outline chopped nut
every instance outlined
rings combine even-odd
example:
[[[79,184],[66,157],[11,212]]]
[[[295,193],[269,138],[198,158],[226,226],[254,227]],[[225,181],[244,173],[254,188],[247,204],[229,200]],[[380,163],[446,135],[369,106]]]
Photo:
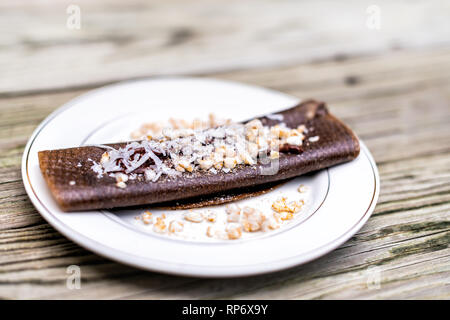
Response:
[[[216,221],[217,216],[216,213],[212,212],[208,212],[210,213],[205,214],[205,217],[208,222],[216,222]]]
[[[189,172],[192,172],[193,170],[193,166],[186,160],[184,159],[179,162],[179,166],[180,166],[184,169]]]
[[[306,126],[303,124],[299,126],[298,125],[297,130],[302,133],[306,131],[307,131]]]
[[[214,164],[213,163],[214,168],[220,170],[223,166],[223,159],[224,151],[223,153],[219,151],[220,152],[214,152],[212,155],[212,157]]]
[[[290,137],[301,137],[303,139],[304,137],[302,133],[301,131],[300,133],[300,131],[296,129],[292,129],[290,132]]]
[[[214,151],[217,155],[218,159],[222,159],[223,157],[226,153],[226,147],[225,145],[221,145],[217,147],[216,147]]]
[[[262,123],[259,119],[255,119],[253,120],[252,120],[245,124],[246,127],[252,129],[261,129],[263,127]]]
[[[257,231],[261,229],[261,226],[265,218],[261,212],[260,211],[250,207],[244,207],[242,211],[242,222],[241,222],[246,232],[253,232]]]
[[[123,189],[123,188],[127,188],[125,187],[127,186],[125,182],[122,181],[117,183],[116,182],[116,186]]]
[[[215,226],[208,226],[206,233],[208,237],[221,239],[225,240],[229,240],[228,233],[223,230],[220,229]]]
[[[232,240],[239,239],[242,235],[242,231],[241,226],[232,224],[227,226],[226,231],[228,235],[228,238]]]
[[[279,138],[280,137],[280,133],[281,129],[279,125],[275,125],[270,128],[270,132],[271,136],[275,138]]]
[[[176,171],[181,172],[185,172],[185,169],[181,166],[179,165],[178,164],[175,168]]]
[[[280,213],[276,212],[272,212],[272,216],[269,218],[272,218],[276,221],[274,222],[280,223],[282,222],[281,215]]]
[[[178,133],[180,137],[186,137],[190,136],[194,134],[194,130],[193,130],[189,128],[183,128],[178,130]]]
[[[177,131],[169,127],[165,127],[167,128],[163,128],[162,133],[162,135],[168,139],[174,139],[178,137],[178,135]]]
[[[292,201],[287,204],[287,212],[293,213],[297,213],[300,210],[301,206],[302,205],[299,205],[296,201]]]
[[[274,230],[280,228],[280,221],[275,218],[274,216],[263,221],[261,228],[264,232],[266,232],[270,230]]]
[[[246,206],[242,210],[243,215],[247,216],[246,217],[255,213],[257,210],[254,208]]]
[[[302,136],[291,136],[286,139],[287,144],[298,146],[301,146],[303,142],[303,140]]]
[[[285,207],[286,207],[286,198],[284,197],[280,199],[279,199],[272,203],[272,209],[276,211],[277,212],[283,212]]]
[[[147,169],[146,171],[145,169],[144,176],[145,174],[145,179],[148,181],[154,181],[152,180],[156,177],[156,173],[155,171],[151,169]]]
[[[302,184],[297,188],[299,189],[297,189],[299,193],[303,193],[307,191],[308,188],[304,185]]]
[[[225,152],[224,150],[220,149],[219,148],[218,152],[214,152],[212,155],[212,158],[215,163],[218,162],[224,161],[223,160]]]
[[[116,178],[116,182],[127,182],[129,178],[128,175],[121,173],[116,173],[115,178]]]
[[[310,137],[308,140],[311,142],[317,142],[318,141],[320,137],[318,136],[313,136],[315,137]]]
[[[237,163],[237,162],[235,158],[231,158],[227,157],[226,159],[225,157],[224,163],[225,167],[231,169],[235,168]]]
[[[282,138],[288,138],[290,136],[290,132],[291,130],[287,128],[280,127],[279,130],[279,137]]]
[[[226,213],[230,214],[235,213],[240,213],[241,209],[240,208],[237,204],[233,203],[226,205]]]
[[[141,216],[142,220],[144,224],[152,224],[153,222],[153,216],[151,212],[147,211],[145,211]]]
[[[157,217],[156,220],[156,222],[153,227],[153,230],[158,233],[165,233],[167,231],[167,227],[163,218],[159,217]]]
[[[184,215],[184,219],[191,222],[198,223],[202,222],[203,220],[204,219],[202,214],[198,212],[194,211],[190,211]]]
[[[222,127],[217,127],[219,128],[215,128],[211,133],[211,135],[215,138],[221,139],[225,138],[226,132],[225,134],[225,129]]]
[[[254,159],[256,159],[258,155],[258,145],[254,143],[248,143],[247,148],[248,154]]]
[[[149,225],[147,224],[152,224],[153,222],[153,218],[151,217],[149,218],[144,218],[142,219],[143,223]]]
[[[304,203],[304,201],[302,200],[298,201],[300,202],[295,201],[291,201],[288,205],[286,202],[287,198],[283,197],[284,198],[279,199],[272,204],[272,209],[277,212],[280,213],[284,212],[291,213],[296,213],[300,210]]]
[[[243,162],[248,165],[254,165],[256,163],[252,157],[248,153],[244,153],[240,155]]]
[[[208,237],[214,237],[215,231],[215,230],[212,226],[208,226],[207,231],[206,233]]]
[[[238,165],[243,163],[242,157],[238,156],[235,157],[236,163]]]
[[[174,220],[169,223],[169,229],[168,229],[170,233],[173,233],[182,232],[184,228],[184,224],[182,222]]]
[[[291,212],[282,212],[280,217],[282,221],[283,220],[289,220],[293,218],[293,213]]]
[[[267,139],[265,137],[261,137],[261,136],[256,139],[256,142],[259,150],[267,150],[269,146]]]
[[[209,159],[204,159],[206,160],[197,160],[197,162],[198,162],[201,169],[206,170],[210,169],[213,165],[213,161]]]
[[[226,206],[226,213],[228,214],[227,221],[230,222],[238,222],[240,217],[241,209],[235,204],[230,204]]]
[[[229,158],[233,158],[237,156],[235,155],[237,155],[235,150],[229,147],[227,147],[225,152],[225,156]]]
[[[258,136],[258,129],[250,128],[252,129],[247,129],[246,133],[246,137],[249,142],[255,142]]]
[[[108,152],[104,152],[101,157],[100,163],[104,164],[105,163],[108,161],[109,161],[110,157]]]

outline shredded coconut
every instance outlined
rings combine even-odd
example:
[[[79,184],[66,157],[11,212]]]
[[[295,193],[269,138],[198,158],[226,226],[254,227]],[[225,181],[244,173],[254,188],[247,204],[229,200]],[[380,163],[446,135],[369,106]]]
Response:
[[[273,126],[264,126],[260,120],[253,120],[245,124],[233,123],[213,128],[201,129],[177,129],[165,128],[160,135],[141,141],[135,141],[117,149],[103,145],[92,145],[107,150],[103,153],[99,162],[89,159],[93,164],[91,168],[100,177],[104,174],[115,177],[120,174],[128,175],[134,179],[140,175],[147,181],[155,182],[163,175],[170,177],[179,175],[186,172],[205,171],[216,174],[220,171],[226,173],[231,172],[240,165],[252,165],[279,158],[279,151],[298,149],[303,144],[305,125],[294,129],[288,128],[283,122]],[[117,186],[123,188],[126,181],[122,176]],[[286,145],[290,148],[280,148]]]

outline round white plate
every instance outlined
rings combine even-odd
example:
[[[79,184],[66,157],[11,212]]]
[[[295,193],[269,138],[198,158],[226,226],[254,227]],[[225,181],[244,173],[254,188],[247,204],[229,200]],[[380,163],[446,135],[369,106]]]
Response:
[[[298,186],[304,183],[308,188],[306,205],[293,221],[277,230],[238,240],[205,241],[163,236],[148,231],[135,223],[136,210],[94,211],[63,213],[53,199],[41,174],[38,164],[37,151],[77,146],[88,143],[104,143],[127,139],[130,133],[144,122],[166,120],[170,117],[189,119],[197,117],[205,118],[210,111],[223,118],[231,118],[237,121],[273,112],[293,106],[299,99],[277,92],[262,88],[212,79],[194,78],[159,78],[127,82],[104,87],[85,94],[67,103],[45,119],[35,131],[26,146],[22,163],[22,177],[27,192],[34,206],[51,225],[67,237],[85,248],[98,254],[123,263],[145,269],[174,274],[204,277],[231,277],[257,274],[284,269],[310,261],[335,249],[357,232],[368,219],[374,209],[379,193],[379,178],[375,163],[369,151],[361,141],[361,155],[353,161],[311,174],[300,177],[265,195],[245,200],[245,205],[256,206],[276,200],[281,195],[294,195]],[[180,214],[175,211],[166,214]]]

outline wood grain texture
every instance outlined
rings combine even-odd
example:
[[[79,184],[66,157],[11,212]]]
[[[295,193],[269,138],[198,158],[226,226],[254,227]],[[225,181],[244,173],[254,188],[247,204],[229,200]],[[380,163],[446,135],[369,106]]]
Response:
[[[67,31],[56,26],[65,23],[65,7],[51,9],[38,3],[1,1],[0,26],[26,26],[0,36],[0,186],[0,298],[16,298],[195,299],[209,298],[254,299],[333,299],[337,298],[376,299],[450,299],[450,53],[448,12],[438,7],[448,5],[435,1],[417,1],[408,9],[415,19],[407,22],[406,14],[394,29],[386,26],[386,32],[368,40],[366,30],[353,30],[354,22],[336,23],[341,29],[306,18],[309,12],[330,6],[330,12],[352,15],[362,10],[363,18],[367,3],[350,1],[339,9],[331,1],[285,2],[263,1],[258,15],[248,15],[255,2],[218,2],[211,4],[178,1],[157,5],[152,2],[113,2],[108,8],[89,2],[80,1],[86,20],[82,32],[67,39]],[[31,133],[46,116],[62,104],[92,88],[117,80],[175,72],[215,77],[268,87],[304,98],[316,98],[327,101],[332,112],[349,124],[368,146],[377,161],[381,179],[381,194],[373,216],[357,234],[338,249],[311,263],[280,272],[241,279],[200,279],[170,276],[143,271],[115,263],[95,255],[64,238],[41,218],[29,201],[21,182],[20,163],[23,149]],[[71,264],[80,265],[82,274],[81,290],[68,290],[66,268]],[[379,1],[388,23],[403,10],[402,4]],[[380,288],[372,288],[370,280],[374,274],[380,277]],[[77,64],[68,77],[67,68]],[[394,43],[402,43],[396,50],[391,50]],[[236,17],[233,24],[229,24],[229,17]]]
[[[382,26],[379,32],[366,28],[367,8],[374,1],[364,0],[349,0],[342,2],[327,0],[305,1],[288,0],[278,1],[271,0],[225,1],[193,0],[146,1],[132,0],[124,2],[119,0],[101,1],[79,0],[73,3],[81,8],[81,30],[73,30],[66,27],[68,2],[39,2],[6,0],[0,4],[0,30],[8,30],[0,38],[0,93],[23,92],[36,92],[40,90],[93,86],[107,82],[152,75],[193,74],[211,74],[219,71],[289,65],[296,63],[373,54],[406,48],[432,47],[450,43],[449,2],[437,0],[422,0],[411,2],[380,0],[376,1],[382,12]]]

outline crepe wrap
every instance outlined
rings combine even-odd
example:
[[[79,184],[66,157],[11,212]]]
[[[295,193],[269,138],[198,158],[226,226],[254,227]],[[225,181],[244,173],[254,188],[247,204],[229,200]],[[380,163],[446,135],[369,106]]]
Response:
[[[323,102],[308,100],[289,109],[275,113],[283,116],[282,120],[270,115],[258,117],[265,126],[272,126],[283,121],[290,128],[296,128],[303,123],[308,129],[300,154],[280,152],[279,167],[275,174],[260,174],[271,164],[239,165],[232,172],[226,173],[220,171],[216,174],[203,171],[195,171],[172,177],[163,175],[155,182],[149,182],[144,179],[128,180],[126,188],[118,188],[114,177],[105,174],[100,179],[92,169],[92,159],[98,163],[106,149],[94,146],[86,146],[64,149],[40,151],[38,155],[42,174],[55,200],[64,211],[76,211],[164,203],[203,196],[212,195],[242,188],[247,189],[252,187],[284,180],[355,159],[358,155],[360,150],[358,139],[348,127],[328,112],[327,108]],[[125,146],[125,142],[108,145],[117,148]],[[318,141],[310,142],[309,138],[319,136]]]

